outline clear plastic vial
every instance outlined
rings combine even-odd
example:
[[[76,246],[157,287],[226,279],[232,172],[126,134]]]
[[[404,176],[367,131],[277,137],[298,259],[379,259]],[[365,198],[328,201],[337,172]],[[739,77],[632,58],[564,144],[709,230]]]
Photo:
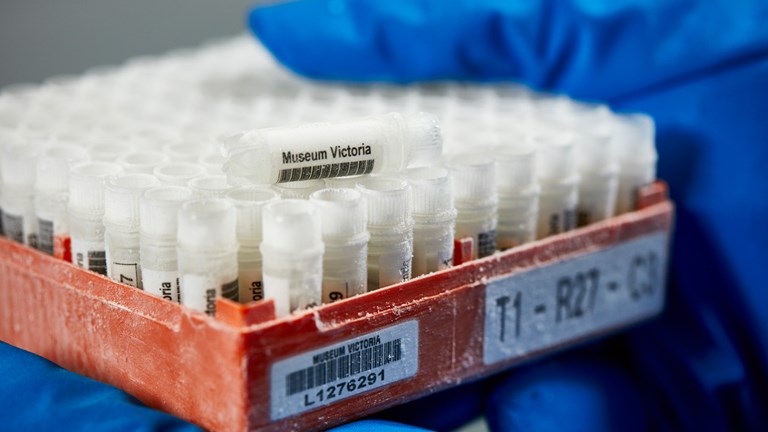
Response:
[[[273,299],[277,317],[287,316],[290,312],[321,304],[321,299],[323,272],[322,261],[324,246],[322,241],[320,215],[314,205],[308,201],[290,199],[270,203],[263,208],[263,239],[260,249],[263,261],[264,297]]]
[[[72,145],[55,145],[45,150],[37,160],[37,170],[35,184],[35,212],[37,220],[37,230],[38,250],[61,259],[70,259],[71,252],[69,247],[70,237],[67,206],[69,198],[68,183],[70,166],[89,159],[88,152],[83,148]]]
[[[369,233],[367,231],[367,208],[360,192],[354,189],[334,189],[330,188],[311,193],[310,200],[318,209],[321,217],[322,239],[325,246],[323,264],[322,303],[329,303],[367,292],[367,262]]]
[[[262,272],[262,257],[259,248],[262,241],[262,217],[263,207],[272,202],[278,201],[280,197],[274,190],[261,186],[243,186],[234,189],[227,193],[226,197],[228,201],[234,205],[237,213],[237,237],[239,244],[238,260],[239,300],[241,304],[264,299],[264,286]]]
[[[580,179],[577,215],[577,226],[585,226],[606,219],[614,215],[616,204],[618,181],[619,167],[615,160],[614,137],[610,130],[600,125],[593,125],[592,129],[580,131],[576,136],[576,160]]]
[[[123,171],[119,165],[113,163],[92,161],[80,163],[71,168],[69,178],[69,200],[68,209],[71,238],[72,263],[80,267],[107,276],[107,266],[104,239],[104,187],[106,179],[112,176],[120,175]]]
[[[413,229],[413,255],[412,276],[415,277],[451,267],[453,263],[455,220],[457,214],[454,204],[453,186],[448,170],[442,167],[420,167],[407,170],[406,176],[412,190],[414,228]]]
[[[537,173],[541,190],[539,202],[539,212],[537,226],[537,239],[571,230],[576,227],[576,213],[578,205],[578,198],[579,178],[578,174],[574,138],[572,134],[546,131],[538,131],[531,136],[531,142],[537,150]]]
[[[442,140],[438,121],[433,115],[425,113],[402,114],[392,113],[337,123],[320,123],[301,126],[264,129],[241,133],[227,137],[223,142],[227,158],[224,169],[232,183],[271,184],[364,174],[398,172],[407,167],[430,165],[439,159],[442,149]]]
[[[524,143],[500,146],[495,150],[498,198],[499,202],[498,213],[497,248],[503,251],[531,241],[536,239],[537,222],[539,210],[539,197],[540,189],[536,174],[536,167],[537,153],[533,146]]]
[[[2,201],[0,205],[2,209],[2,220],[3,234],[12,240],[36,248],[37,246],[37,227],[34,206],[34,190],[37,158],[39,153],[39,146],[32,144],[23,144],[13,143],[3,147],[2,164]]]
[[[183,203],[192,199],[192,193],[187,187],[169,186],[161,186],[145,191],[140,201],[140,259],[142,282],[143,289],[149,293],[173,302],[181,303],[180,286],[176,243],[177,245],[178,209]]]
[[[108,179],[105,185],[104,200],[105,213],[104,218],[105,231],[104,235],[107,266],[107,275],[112,279],[127,285],[142,289],[142,276],[140,262],[140,242],[139,238],[140,224],[139,201],[145,191],[158,185],[158,181],[154,176],[146,174],[124,174]]]
[[[177,250],[182,304],[195,310],[203,312],[211,316],[215,315],[217,297],[224,297],[238,302],[238,279],[237,256],[238,246],[236,236],[236,212],[232,204],[223,199],[197,199],[182,204],[178,211]]]
[[[412,191],[408,183],[403,177],[395,175],[378,175],[365,178],[357,187],[365,199],[368,210],[368,230],[370,237],[368,248],[368,290],[371,291],[405,281],[410,280],[412,276],[413,242]]]
[[[644,114],[630,114],[628,115],[618,115],[616,122],[617,144],[616,142],[617,158],[620,168],[619,181],[616,205],[616,214],[626,213],[637,208],[636,200],[638,189],[653,182],[656,177],[656,171],[657,153],[655,145],[655,127],[653,119],[649,116]]]
[[[449,156],[445,162],[447,167],[451,173],[454,188],[455,204],[457,211],[455,238],[473,238],[473,259],[485,257],[494,253],[497,249],[498,195],[496,188],[496,173],[494,160],[491,156],[480,153],[465,153]]]

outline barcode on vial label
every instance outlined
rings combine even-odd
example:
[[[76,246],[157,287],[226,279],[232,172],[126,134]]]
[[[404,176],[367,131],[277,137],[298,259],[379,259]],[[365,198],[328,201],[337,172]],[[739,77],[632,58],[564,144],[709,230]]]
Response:
[[[13,215],[6,212],[2,213],[3,222],[2,220],[3,230],[4,230],[3,234],[10,239],[19,243],[24,244],[23,218],[17,215]]]
[[[39,218],[38,219],[38,231],[39,229],[38,248],[39,250],[50,255],[54,255],[54,223],[51,221]]]
[[[412,320],[374,332],[279,361],[273,364],[271,370],[271,419],[276,420],[314,409],[414,376],[418,370],[418,321]]]
[[[107,274],[107,268],[106,255],[105,251],[87,251],[87,269],[96,273],[106,276]]]
[[[370,174],[374,168],[374,159],[347,162],[318,165],[285,169],[280,170],[278,176],[278,183],[313,180],[357,175]]]
[[[664,299],[664,283],[666,271],[668,236],[667,232],[657,232],[598,251],[546,265],[527,271],[490,280],[485,287],[485,313],[483,347],[483,360],[486,365],[522,356],[549,348],[649,316],[661,310]]]

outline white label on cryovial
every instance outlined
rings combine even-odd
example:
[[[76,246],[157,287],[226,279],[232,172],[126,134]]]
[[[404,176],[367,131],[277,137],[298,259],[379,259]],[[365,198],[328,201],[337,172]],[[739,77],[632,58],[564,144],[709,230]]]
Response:
[[[106,276],[107,272],[107,262],[104,242],[98,242],[82,240],[72,237],[71,241],[72,259],[74,264],[80,267]]]
[[[381,330],[346,340],[276,362],[272,365],[270,374],[271,402],[271,419],[274,421],[327,405],[414,376],[418,371],[418,320],[410,320]]]
[[[382,254],[379,258],[379,287],[385,287],[406,281],[411,279],[412,273],[411,267],[412,263],[412,252],[409,248],[405,250],[399,250],[393,253]]]
[[[262,270],[246,269],[239,269],[239,298],[241,303],[247,303],[253,301],[258,301],[264,299],[264,292],[262,274]]]
[[[659,312],[663,306],[668,242],[668,233],[659,232],[635,239],[592,253],[568,259],[520,273],[490,280],[485,287],[485,315],[483,360],[486,365],[530,354],[599,332],[630,323]]]
[[[138,262],[111,262],[110,257],[107,257],[109,263],[108,272],[109,277],[123,284],[142,289],[140,271]]]
[[[189,307],[195,310],[203,312],[211,316],[215,316],[216,304],[216,298],[221,296],[221,286],[217,278],[210,276],[191,274],[186,274],[181,279],[181,303],[185,306]]]
[[[276,317],[280,317],[288,315],[290,312],[290,280],[283,278],[273,277],[266,274],[263,275],[264,289],[264,299],[272,298],[274,301]]]
[[[178,271],[153,270],[142,268],[142,275],[143,289],[150,294],[163,298],[167,300],[180,303],[180,289],[179,284]]]

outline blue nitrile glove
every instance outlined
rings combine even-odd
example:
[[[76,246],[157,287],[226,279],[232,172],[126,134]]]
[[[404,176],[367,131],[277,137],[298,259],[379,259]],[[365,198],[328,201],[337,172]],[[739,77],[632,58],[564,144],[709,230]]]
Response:
[[[762,1],[516,0],[411,1],[403,0],[326,0],[294,2],[254,9],[249,22],[256,36],[288,67],[310,77],[336,80],[409,82],[438,79],[483,80],[514,79],[538,89],[565,93],[577,98],[606,101],[616,110],[648,112],[656,120],[660,178],[667,180],[678,211],[671,266],[668,305],[662,318],[614,340],[597,356],[589,350],[552,359],[549,363],[511,372],[505,380],[500,378],[402,407],[390,415],[425,427],[446,428],[486,407],[490,425],[499,430],[606,430],[635,425],[642,420],[651,428],[701,430],[768,429],[768,269],[768,120],[768,4]],[[641,405],[613,423],[612,412],[633,403]],[[351,424],[344,431],[360,430]]]
[[[146,407],[130,395],[113,387],[65,370],[45,359],[0,341],[0,412],[0,430],[9,431],[102,431],[106,432],[175,431],[193,432],[202,430],[173,416]]]

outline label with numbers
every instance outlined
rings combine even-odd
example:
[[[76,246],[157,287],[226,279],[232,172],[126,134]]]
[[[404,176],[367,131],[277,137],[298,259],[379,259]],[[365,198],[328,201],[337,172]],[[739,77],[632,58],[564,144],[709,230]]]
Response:
[[[634,239],[597,252],[569,259],[524,272],[491,280],[486,286],[483,361],[487,365],[551,347],[573,339],[644,317],[659,311],[663,305],[667,255],[668,234],[659,232]]]
[[[282,360],[273,364],[270,372],[271,394],[271,417],[273,421],[314,409],[414,376],[418,370],[418,320],[410,320],[390,327]]]

